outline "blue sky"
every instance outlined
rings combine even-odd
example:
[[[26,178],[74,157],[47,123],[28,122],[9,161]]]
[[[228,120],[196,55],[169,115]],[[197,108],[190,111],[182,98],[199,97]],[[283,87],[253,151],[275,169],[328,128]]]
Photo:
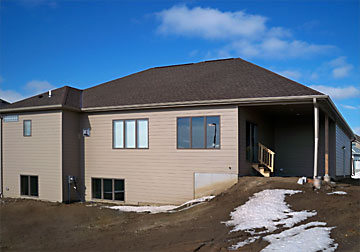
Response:
[[[359,1],[281,0],[271,1],[178,1],[62,0],[2,0],[0,4],[0,97],[12,102],[50,89],[67,85],[82,89],[152,67],[231,57],[240,57],[304,84],[329,94],[354,131],[360,134],[360,8]]]

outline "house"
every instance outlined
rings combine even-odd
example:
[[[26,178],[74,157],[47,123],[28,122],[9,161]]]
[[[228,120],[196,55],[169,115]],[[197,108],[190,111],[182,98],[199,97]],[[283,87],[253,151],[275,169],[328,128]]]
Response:
[[[66,86],[16,102],[1,109],[3,132],[3,185],[2,192],[5,197],[27,197],[60,202],[82,198],[88,201],[102,201],[132,204],[175,204],[200,196],[218,193],[237,182],[238,176],[256,175],[271,176],[300,176],[315,177],[327,175],[333,178],[350,176],[351,145],[354,135],[346,122],[328,96],[241,59],[237,58],[153,68],[83,90]]]
[[[360,136],[356,135],[355,134],[355,139],[352,144],[352,175],[351,177],[355,179],[360,179]]]

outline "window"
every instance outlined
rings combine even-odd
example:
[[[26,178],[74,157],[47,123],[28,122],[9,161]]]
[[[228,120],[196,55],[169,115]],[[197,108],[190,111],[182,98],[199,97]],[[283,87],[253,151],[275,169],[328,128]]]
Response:
[[[125,197],[124,188],[124,184],[125,184],[123,179],[93,178],[92,179],[92,198],[97,199],[113,200],[124,201],[124,195]]]
[[[177,123],[177,144],[178,148],[190,148],[190,118],[178,118]]]
[[[23,135],[26,136],[31,136],[31,127],[32,125],[31,120],[24,120],[23,123]]]
[[[38,176],[34,176],[22,175],[20,177],[20,189],[21,195],[38,197]]]
[[[6,115],[8,116],[4,116],[3,119],[4,122],[18,122],[19,118],[18,115]]]
[[[148,148],[148,119],[134,119],[130,120],[113,120],[113,148],[120,149],[124,148],[133,149],[137,148],[140,149],[144,149]]]
[[[182,149],[187,149],[191,148],[196,149],[220,149],[220,116],[207,116],[205,117],[185,117],[177,118],[177,148]]]

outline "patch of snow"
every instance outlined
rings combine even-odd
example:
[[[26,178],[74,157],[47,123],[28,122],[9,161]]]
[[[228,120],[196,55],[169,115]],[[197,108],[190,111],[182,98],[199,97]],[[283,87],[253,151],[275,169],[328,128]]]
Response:
[[[233,245],[228,249],[232,250],[236,250],[239,249],[239,248],[251,243],[255,242],[256,240],[260,238],[260,236],[253,236],[255,237],[251,237],[244,241],[240,242],[236,243],[238,244]]]
[[[272,232],[277,229],[277,225],[281,225],[287,227],[291,227],[297,223],[302,221],[312,216],[316,215],[316,212],[303,211],[297,212],[292,211],[289,206],[285,201],[285,195],[291,195],[302,192],[302,191],[276,189],[272,190],[264,190],[253,195],[245,204],[238,207],[231,213],[230,212],[231,220],[224,223],[228,226],[235,226],[230,232],[235,232],[241,230],[250,230],[258,228],[265,228],[268,232]]]
[[[209,201],[215,197],[216,196],[207,196],[188,201],[182,204],[177,206],[175,205],[152,206],[111,206],[106,208],[108,208],[125,212],[135,212],[140,213],[147,212],[155,214],[155,213],[170,212],[175,212],[178,210],[175,210],[179,208],[186,207],[178,211],[185,210],[189,208],[195,204],[201,203],[207,201]]]
[[[297,184],[301,184],[302,185],[306,183],[307,182],[307,178],[305,177],[301,177],[303,178],[299,178],[297,182]]]
[[[354,179],[360,179],[360,172],[359,170],[356,174],[355,172],[355,175],[352,175],[351,178]]]
[[[305,251],[309,252],[324,251],[335,251],[338,245],[339,244],[334,243],[334,240],[330,238],[330,233],[333,228],[325,227],[316,227],[319,226],[326,226],[326,222],[311,222],[306,224],[291,228],[282,232],[278,234],[274,234],[263,237],[264,240],[269,242],[270,244],[262,250],[262,252],[277,251],[285,251],[300,252]]]
[[[135,212],[139,213],[146,212],[155,213],[166,212],[170,210],[172,210],[177,207],[176,206],[170,205],[166,205],[162,206],[112,206],[108,207],[108,208],[116,210],[119,210],[123,212]]]
[[[338,246],[330,237],[330,233],[333,227],[326,227],[326,222],[312,222],[302,225],[294,227],[297,223],[302,222],[308,218],[317,215],[316,211],[295,211],[291,210],[285,200],[285,195],[291,195],[302,192],[302,191],[275,189],[271,190],[264,190],[253,195],[245,204],[238,207],[230,214],[231,220],[224,222],[227,226],[234,226],[230,232],[243,230],[253,236],[228,248],[234,250],[260,239],[263,234],[271,233],[280,228],[289,228],[282,232],[277,234],[270,234],[261,238],[271,244],[261,250],[266,252],[271,251],[290,251],[294,252],[301,251],[334,251]],[[261,231],[255,229],[266,229]]]
[[[326,194],[331,195],[335,194],[338,195],[346,195],[347,193],[343,191],[333,191],[335,192],[328,193]]]

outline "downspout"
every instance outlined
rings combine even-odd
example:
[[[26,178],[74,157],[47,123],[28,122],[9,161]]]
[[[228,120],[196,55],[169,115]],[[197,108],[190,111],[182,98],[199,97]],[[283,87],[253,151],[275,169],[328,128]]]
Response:
[[[345,167],[346,163],[345,155],[346,147],[344,146],[342,146],[343,154],[343,176],[345,179],[346,175],[345,176],[346,171]]]
[[[316,189],[320,189],[321,185],[321,181],[318,177],[318,152],[319,132],[319,108],[317,103],[316,98],[313,98],[314,108],[314,177],[313,175],[314,182],[314,186]]]
[[[325,172],[324,181],[329,183],[331,179],[330,180],[329,171],[329,117],[327,113],[325,115]]]

